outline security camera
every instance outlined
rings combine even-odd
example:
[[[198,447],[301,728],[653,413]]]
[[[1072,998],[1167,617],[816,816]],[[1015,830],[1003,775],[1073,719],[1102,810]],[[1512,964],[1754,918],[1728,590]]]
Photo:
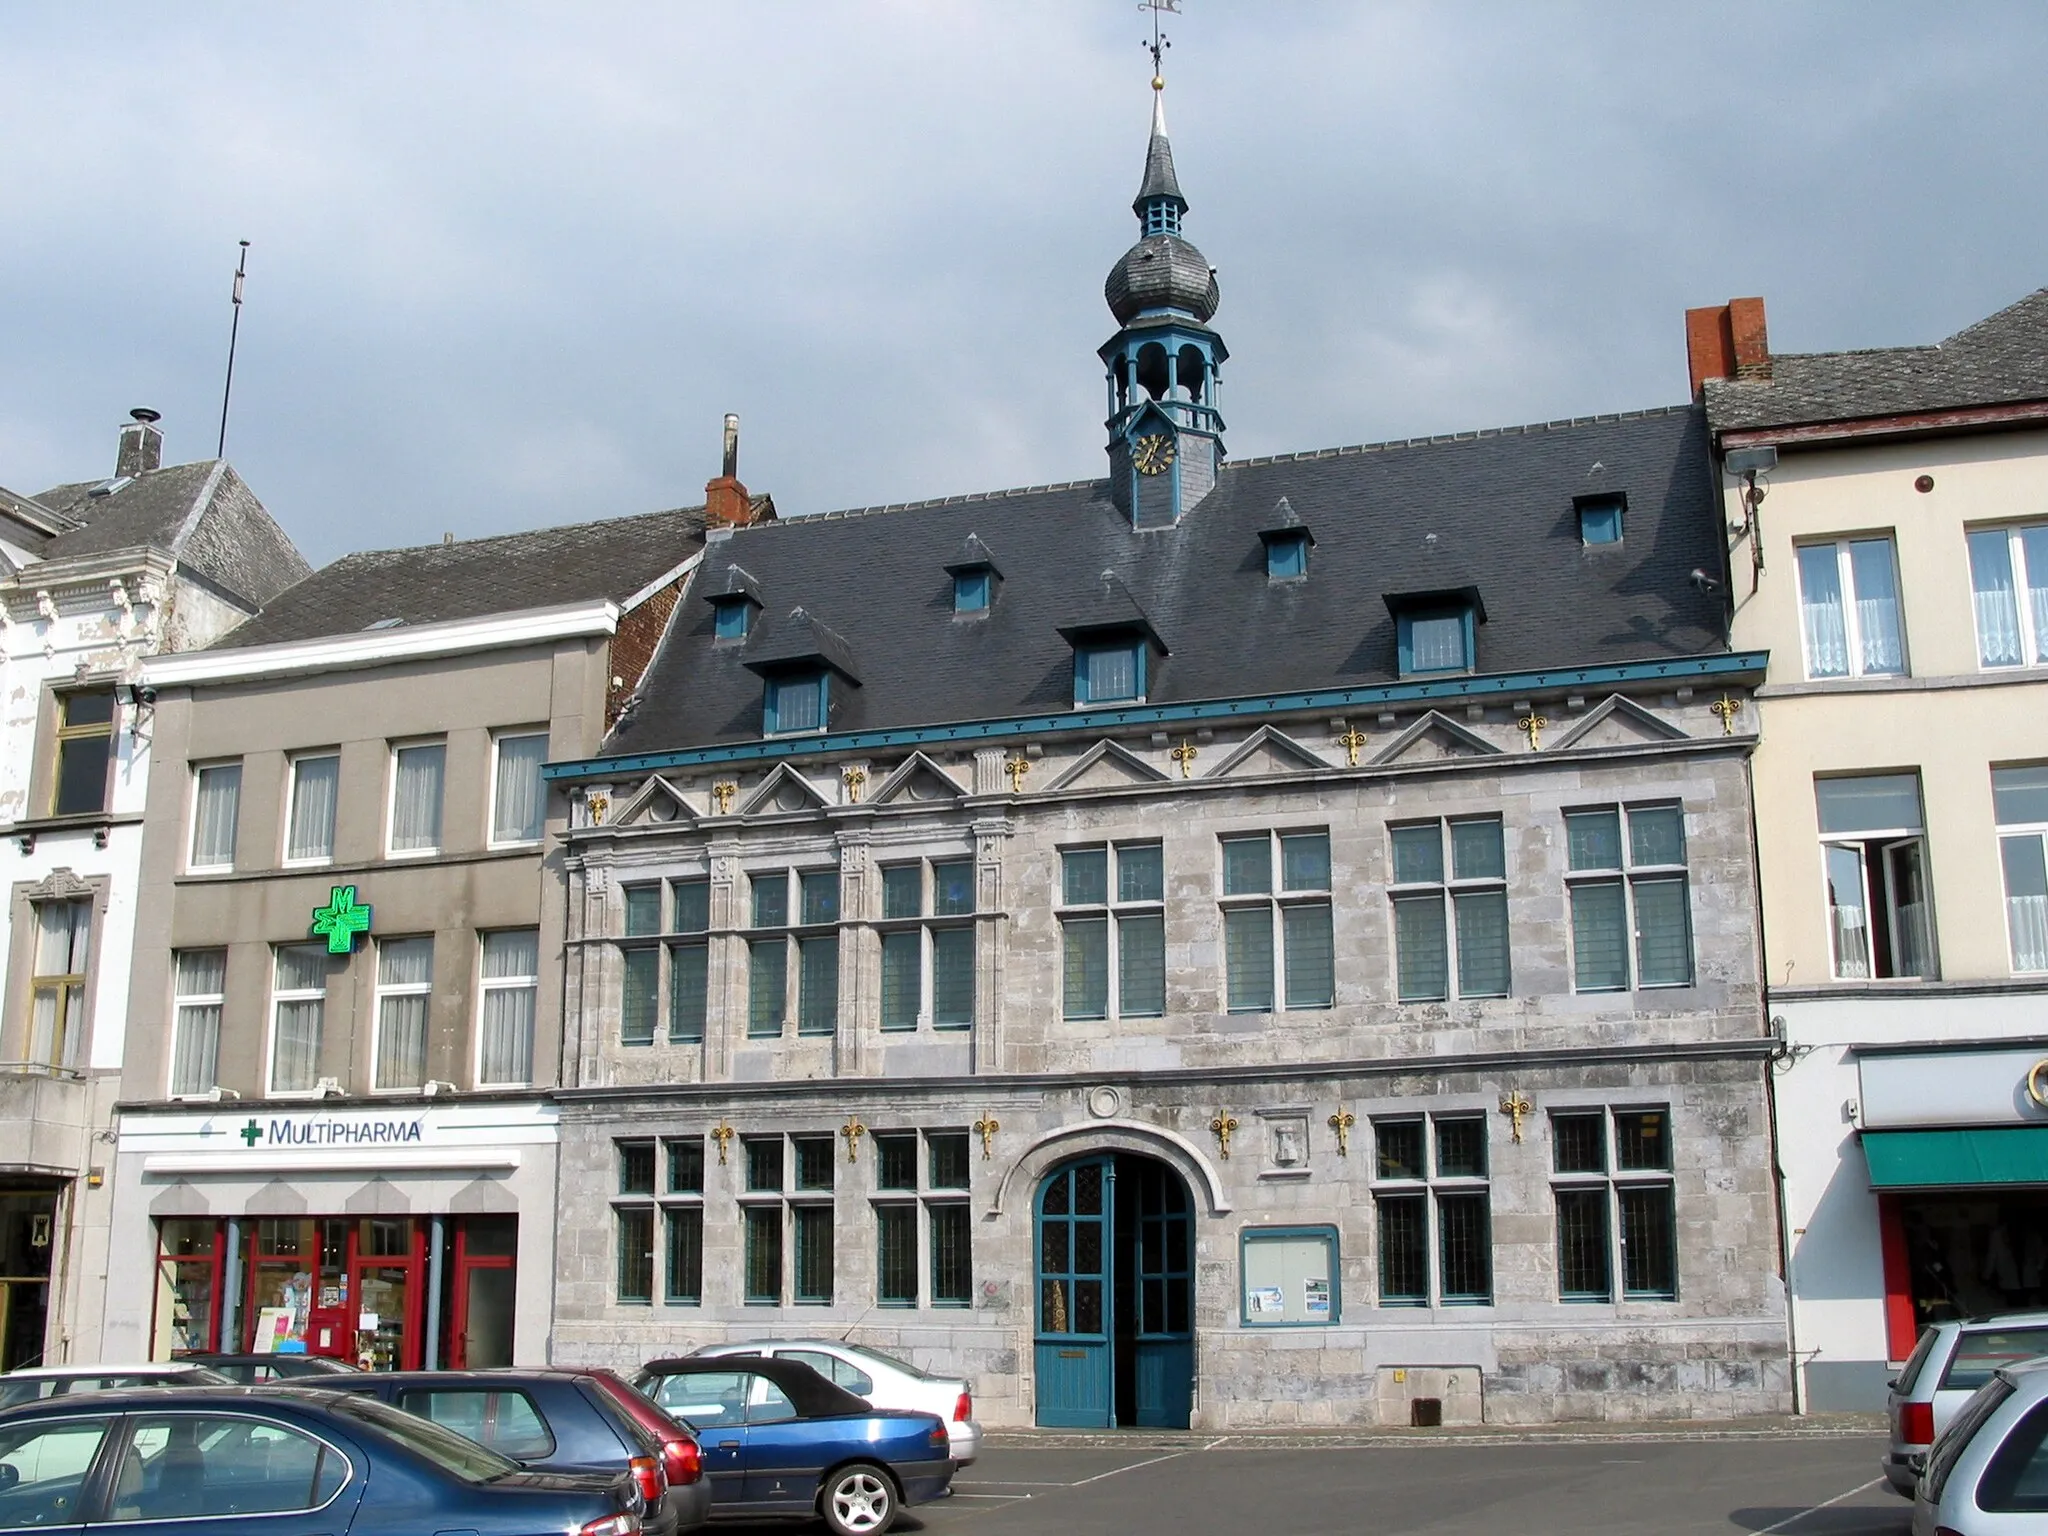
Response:
[[[1702,569],[1697,567],[1690,571],[1688,579],[1695,588],[1703,593],[1719,590],[1724,584],[1718,579],[1711,576]]]

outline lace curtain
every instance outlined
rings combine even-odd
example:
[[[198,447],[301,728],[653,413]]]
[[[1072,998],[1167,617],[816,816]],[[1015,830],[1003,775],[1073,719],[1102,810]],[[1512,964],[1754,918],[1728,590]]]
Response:
[[[441,837],[445,745],[433,744],[398,749],[396,756],[391,835],[391,846],[394,851],[438,849]]]
[[[225,950],[181,952],[176,959],[176,989],[175,1039],[170,1090],[173,1095],[204,1094],[217,1082],[217,1052],[225,972]]]
[[[234,861],[241,767],[238,763],[203,767],[198,772],[195,793],[193,842],[190,863],[193,868],[230,867]]]
[[[275,1008],[271,1086],[274,1092],[310,1092],[317,1084],[328,960],[325,945],[294,945],[278,949],[274,968]]]
[[[483,991],[481,1017],[480,1084],[522,1085],[530,1081],[537,988],[538,940],[534,929],[485,935],[482,962]]]
[[[426,1042],[433,960],[433,941],[429,937],[387,941],[379,945],[379,1014],[374,1086],[379,1089],[417,1087],[424,1085],[426,1074]]]
[[[331,756],[296,760],[293,766],[292,804],[286,857],[294,861],[332,858],[340,759]]]
[[[537,735],[501,738],[498,744],[492,839],[495,843],[537,841],[542,836],[545,796],[540,771],[546,756],[547,737]]]

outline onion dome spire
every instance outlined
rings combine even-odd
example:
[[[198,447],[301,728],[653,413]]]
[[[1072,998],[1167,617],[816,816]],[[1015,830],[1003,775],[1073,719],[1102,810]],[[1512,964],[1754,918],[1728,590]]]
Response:
[[[1104,298],[1119,324],[1127,324],[1142,313],[1172,311],[1206,324],[1219,305],[1220,293],[1214,274],[1199,250],[1181,236],[1181,222],[1188,205],[1179,187],[1165,122],[1162,79],[1155,75],[1153,116],[1142,184],[1132,206],[1140,224],[1140,238],[1115,265],[1105,281]]]

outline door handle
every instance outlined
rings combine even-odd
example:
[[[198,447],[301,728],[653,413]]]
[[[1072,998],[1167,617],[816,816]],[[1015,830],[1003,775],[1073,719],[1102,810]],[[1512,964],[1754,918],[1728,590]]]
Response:
[[[720,1449],[735,1449],[739,1448],[741,1442],[736,1440],[727,1440],[719,1442]]]

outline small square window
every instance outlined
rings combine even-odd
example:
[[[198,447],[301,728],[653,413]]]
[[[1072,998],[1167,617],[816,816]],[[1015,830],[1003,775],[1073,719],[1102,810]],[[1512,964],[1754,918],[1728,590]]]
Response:
[[[822,671],[781,678],[771,678],[766,685],[766,733],[776,735],[822,731],[825,727],[827,710],[827,681]]]
[[[746,1158],[747,1188],[749,1192],[780,1193],[783,1187],[783,1141],[778,1137],[747,1138],[744,1143]]]
[[[705,879],[686,879],[673,882],[674,914],[674,931],[682,933],[701,933],[709,930],[709,881]]]
[[[1439,1119],[1436,1124],[1436,1152],[1438,1176],[1443,1178],[1466,1177],[1486,1177],[1487,1168],[1486,1123],[1482,1116]]]
[[[1424,1127],[1420,1119],[1376,1123],[1377,1158],[1376,1177],[1385,1180],[1419,1180],[1425,1177],[1424,1144]]]
[[[1424,609],[1401,613],[1398,622],[1399,671],[1403,676],[1466,672],[1474,670],[1473,637],[1473,613],[1469,607]]]
[[[940,916],[968,914],[975,910],[973,866],[970,860],[936,862],[932,865],[934,913]]]
[[[656,1161],[654,1142],[618,1142],[619,1172],[619,1193],[624,1194],[653,1194],[655,1189]]]
[[[801,897],[801,915],[803,923],[813,925],[837,923],[839,915],[839,872],[835,870],[806,872],[800,875]]]
[[[625,887],[625,936],[630,937],[653,935],[661,932],[661,888],[657,883]]]
[[[1082,647],[1076,651],[1075,702],[1079,705],[1142,700],[1146,693],[1144,649],[1140,642],[1129,641],[1113,644]]]
[[[1249,837],[1231,837],[1222,839],[1223,871],[1223,889],[1226,896],[1265,894],[1271,892],[1271,842],[1264,833]]]
[[[691,1137],[667,1142],[668,1162],[668,1189],[670,1193],[704,1193],[704,1145],[701,1137]]]
[[[1306,533],[1293,533],[1269,537],[1266,544],[1267,572],[1270,581],[1298,579],[1306,576],[1309,540]]]
[[[883,915],[885,919],[915,918],[923,915],[922,871],[917,864],[888,867],[883,870]]]
[[[1552,1128],[1555,1172],[1562,1174],[1598,1174],[1607,1172],[1607,1164],[1603,1115],[1596,1113],[1559,1114],[1552,1117]]]
[[[752,878],[753,927],[760,928],[787,926],[789,918],[789,891],[787,875],[783,870],[765,871]]]
[[[1623,1172],[1670,1171],[1671,1165],[1668,1114],[1661,1110],[1629,1112],[1617,1112],[1615,1116],[1616,1167]]]
[[[988,569],[956,573],[954,580],[954,612],[959,613],[987,612],[991,603],[992,577]]]
[[[928,1133],[929,1167],[929,1182],[932,1189],[966,1189],[969,1185],[969,1162],[968,1137],[965,1132]]]
[[[1587,546],[1619,544],[1622,540],[1625,499],[1619,496],[1584,498],[1578,504],[1580,531],[1583,544]]]
[[[745,597],[735,597],[714,602],[714,638],[721,641],[744,639],[749,631],[753,604]]]
[[[915,1190],[917,1186],[917,1138],[915,1133],[875,1133],[874,1140],[877,1157],[877,1187],[886,1190]]]
[[[829,1190],[833,1188],[835,1167],[833,1139],[828,1136],[803,1136],[794,1138],[796,1157],[796,1187],[801,1190]]]
[[[1097,905],[1107,903],[1107,853],[1103,848],[1067,850],[1063,854],[1063,896],[1065,905]]]

